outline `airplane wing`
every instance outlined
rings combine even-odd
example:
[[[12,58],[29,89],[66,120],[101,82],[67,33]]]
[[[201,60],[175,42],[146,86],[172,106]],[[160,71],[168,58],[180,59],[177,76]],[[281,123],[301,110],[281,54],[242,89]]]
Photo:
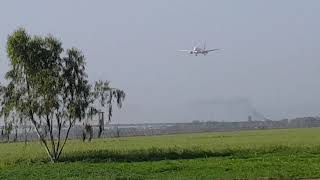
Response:
[[[221,49],[212,49],[210,50],[205,50],[208,52],[220,50]]]
[[[183,52],[189,52],[193,50],[191,50],[177,50]]]

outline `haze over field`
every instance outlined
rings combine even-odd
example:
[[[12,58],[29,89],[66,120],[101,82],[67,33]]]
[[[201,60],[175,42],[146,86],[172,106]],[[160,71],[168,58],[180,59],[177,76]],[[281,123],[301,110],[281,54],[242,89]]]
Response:
[[[114,86],[125,90],[128,95],[121,113],[117,113],[113,120],[122,123],[157,122],[179,122],[197,120],[235,121],[246,120],[247,116],[255,111],[270,119],[290,118],[300,116],[318,116],[320,111],[320,54],[320,21],[320,2],[316,0],[302,1],[297,0],[269,1],[244,0],[240,1],[177,1],[168,0],[156,1],[141,0],[135,1],[65,1],[61,0],[51,1],[32,0],[28,1],[11,0],[2,2],[0,8],[0,80],[1,82],[7,69],[8,60],[5,55],[6,37],[19,27],[24,27],[32,34],[44,34],[49,33],[61,39],[66,47],[74,46],[82,49],[87,59],[88,71],[91,79],[109,79]],[[197,57],[182,53],[176,50],[192,48],[193,42],[206,40],[208,48],[220,48],[223,50]]]

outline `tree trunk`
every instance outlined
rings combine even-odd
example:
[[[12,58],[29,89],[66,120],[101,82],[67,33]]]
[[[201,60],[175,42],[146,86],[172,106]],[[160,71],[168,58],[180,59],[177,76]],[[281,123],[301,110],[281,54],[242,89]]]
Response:
[[[49,156],[51,162],[54,163],[55,163],[55,159],[51,153],[48,147],[46,139],[43,137],[39,131],[38,126],[37,128],[37,123],[34,119],[33,114],[31,117],[31,121],[36,130],[36,132],[39,138],[41,143],[44,147],[46,151],[48,156]]]

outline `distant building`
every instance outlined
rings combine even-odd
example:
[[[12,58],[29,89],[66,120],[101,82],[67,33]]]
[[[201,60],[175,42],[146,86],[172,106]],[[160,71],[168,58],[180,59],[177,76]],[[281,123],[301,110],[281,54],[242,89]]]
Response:
[[[320,118],[318,117],[304,117],[302,118],[298,118],[292,119],[289,121],[290,127],[298,127],[296,128],[303,127],[320,127]]]

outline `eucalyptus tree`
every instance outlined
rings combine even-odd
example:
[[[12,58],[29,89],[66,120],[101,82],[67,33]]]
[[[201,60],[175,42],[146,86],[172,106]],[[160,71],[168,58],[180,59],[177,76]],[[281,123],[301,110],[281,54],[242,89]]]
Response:
[[[1,88],[2,99],[1,104],[1,113],[5,120],[10,120],[10,117],[14,115],[32,124],[45,150],[52,162],[57,162],[61,154],[68,139],[71,128],[78,122],[88,117],[89,110],[95,107],[95,102],[98,97],[88,81],[88,77],[85,70],[85,58],[81,51],[74,48],[63,50],[61,42],[52,36],[31,36],[23,29],[19,29],[8,36],[7,47],[7,52],[10,62],[10,68],[5,77],[8,83]],[[113,102],[121,105],[125,94],[119,97],[116,93],[121,91],[110,88],[106,91],[117,99],[114,101],[107,101],[108,106],[111,107]],[[112,108],[109,112],[111,118],[112,112]],[[65,133],[61,132],[66,128]],[[98,111],[100,108],[94,108]]]
[[[110,87],[110,82],[108,81],[104,81],[100,80],[95,82],[94,88],[93,92],[94,102],[93,102],[98,109],[96,108],[95,107],[94,112],[100,112],[106,110],[108,115],[108,121],[110,122],[112,117],[113,107],[113,101],[115,98],[117,106],[120,108],[122,107],[122,103],[125,97],[125,94],[123,90],[118,89]],[[98,137],[100,137],[102,132],[101,124],[99,127]]]

